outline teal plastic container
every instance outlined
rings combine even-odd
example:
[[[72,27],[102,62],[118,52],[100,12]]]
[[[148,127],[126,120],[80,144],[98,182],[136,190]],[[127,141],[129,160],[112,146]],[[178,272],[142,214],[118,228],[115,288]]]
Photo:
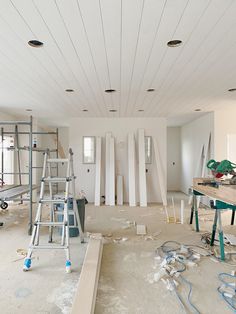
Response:
[[[81,226],[84,233],[84,226],[85,208],[85,200],[83,199],[78,199],[77,201],[76,199],[77,205],[77,210],[78,210],[81,223]],[[72,237],[76,237],[79,235],[79,231],[77,227],[71,227],[73,228],[69,228],[69,236]],[[74,215],[69,215],[69,226],[70,226],[74,225]],[[73,200],[74,199],[70,198],[68,204],[68,210],[73,209]],[[57,204],[56,207],[58,211],[62,211],[63,212],[64,208],[64,204]],[[64,217],[63,213],[60,214],[58,212],[58,222],[62,222],[64,218]],[[62,227],[59,227],[59,234],[62,235]]]

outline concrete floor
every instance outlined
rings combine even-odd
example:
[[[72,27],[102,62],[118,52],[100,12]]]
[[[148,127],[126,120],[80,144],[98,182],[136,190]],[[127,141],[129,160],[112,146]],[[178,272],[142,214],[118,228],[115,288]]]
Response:
[[[112,207],[106,206],[96,207],[87,204],[86,213],[86,231],[91,232],[101,232],[105,237],[95,314],[153,314],[184,313],[173,293],[167,290],[162,282],[152,283],[153,274],[157,270],[154,258],[155,249],[167,240],[175,240],[184,243],[201,245],[200,237],[188,223],[189,215],[189,207],[186,208],[185,224],[166,224],[165,215],[160,205],[153,205],[145,208],[122,206]],[[9,209],[8,213],[0,214],[0,220],[5,222],[4,228],[0,228],[0,246],[1,250],[0,269],[1,282],[0,289],[0,314],[31,313],[69,314],[73,298],[87,245],[81,245],[78,238],[72,238],[71,251],[73,270],[72,274],[65,274],[64,269],[65,258],[63,251],[41,252],[37,251],[34,257],[32,270],[27,273],[22,272],[23,259],[15,252],[20,248],[24,249],[28,248],[29,238],[27,234],[27,206],[15,205]],[[192,300],[202,314],[213,314],[232,313],[219,296],[216,290],[219,285],[217,277],[219,272],[230,272],[234,267],[212,261],[209,257],[201,259],[199,266],[187,270],[184,275],[193,285]],[[213,214],[211,210],[200,210],[200,221],[201,231],[209,230],[212,224]],[[161,232],[153,241],[136,235],[136,228],[131,225],[133,221],[147,225],[148,236]],[[236,226],[225,226],[230,224],[230,212],[225,212],[223,216],[224,230],[236,235]],[[183,194],[174,193],[177,209],[180,204],[180,199],[187,198]],[[128,239],[115,244],[113,240],[124,237]],[[181,286],[180,291],[186,297],[186,291]]]
[[[65,273],[65,254],[62,250],[44,251],[36,251],[33,255],[32,266],[32,270],[28,272],[23,272],[23,258],[17,254],[17,249],[27,249],[29,244],[30,238],[27,234],[27,206],[23,205],[11,205],[7,213],[0,213],[0,221],[5,222],[4,227],[0,227],[0,246],[1,250],[0,267],[0,313],[3,314],[27,314],[60,314],[58,313],[68,314],[70,311],[74,294],[79,277],[86,249],[86,244],[80,244],[79,238],[71,238],[71,251],[72,273],[68,274]],[[48,238],[45,232],[42,236],[41,240],[47,242]],[[55,241],[59,241],[58,232],[55,230]]]
[[[185,225],[165,223],[165,215],[161,206],[153,205],[147,208],[131,208],[127,206],[117,207],[105,207],[96,208],[89,206],[87,210],[87,230],[91,232],[101,232],[105,235],[109,235],[104,246],[101,269],[95,313],[100,314],[172,314],[184,313],[174,294],[168,290],[162,282],[152,283],[153,274],[158,270],[154,258],[155,249],[167,240],[175,240],[182,243],[202,245],[200,237],[188,223],[189,217],[189,206],[185,211]],[[202,314],[213,314],[232,313],[218,294],[216,290],[219,285],[219,282],[217,277],[219,272],[229,272],[236,268],[221,263],[212,261],[209,257],[201,258],[199,266],[187,270],[184,275],[193,285],[193,289],[192,300]],[[161,232],[156,238],[156,240],[147,240],[142,236],[136,236],[136,227],[131,227],[127,229],[127,220],[147,225],[148,234],[150,235]],[[200,210],[200,221],[201,231],[210,230],[212,224],[213,214],[212,210]],[[187,204],[187,198],[182,194],[174,193],[176,205],[176,209],[180,207],[180,199],[184,198]],[[224,225],[229,224],[231,212],[225,212],[223,215],[223,221]],[[228,226],[224,228],[228,233],[236,234],[236,227]],[[122,237],[128,238],[126,242],[115,243],[110,240]],[[179,291],[186,297],[186,291],[182,286]],[[171,216],[171,209],[169,213]]]

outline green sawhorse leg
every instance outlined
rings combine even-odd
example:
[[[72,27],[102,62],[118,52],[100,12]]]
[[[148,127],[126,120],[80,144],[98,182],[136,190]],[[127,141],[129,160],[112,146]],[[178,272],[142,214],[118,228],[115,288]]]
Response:
[[[193,197],[193,204],[195,216],[195,220],[196,232],[199,232],[199,222],[198,213],[197,198],[196,194],[194,194]]]
[[[221,215],[221,210],[220,205],[221,207],[222,202],[216,201],[216,204],[211,204],[211,207],[215,209],[214,223],[213,224],[211,240],[210,245],[213,246],[214,244],[215,236],[217,228],[217,223],[218,225],[218,229],[220,246],[220,250],[221,260],[225,260],[224,243],[224,239],[222,226]]]
[[[194,209],[193,200],[192,202],[191,208],[190,219],[190,223],[191,225],[193,221]]]
[[[217,210],[218,214],[219,230],[219,234],[220,248],[221,260],[225,260],[224,244],[224,239],[222,226],[221,215],[221,210],[219,209]]]
[[[235,209],[232,209],[231,223],[231,225],[234,225],[235,213]]]
[[[215,236],[217,228],[217,223],[218,217],[217,210],[214,205],[215,211],[214,221],[213,223],[212,232],[210,246],[213,246],[214,244]]]

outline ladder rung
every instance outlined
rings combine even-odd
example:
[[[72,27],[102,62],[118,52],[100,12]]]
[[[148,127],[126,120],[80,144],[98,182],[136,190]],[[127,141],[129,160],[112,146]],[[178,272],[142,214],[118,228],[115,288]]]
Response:
[[[62,204],[66,203],[66,200],[64,199],[42,199],[38,201],[42,203],[48,203],[59,204],[63,203]]]
[[[31,249],[33,248],[34,249],[66,249],[69,247],[67,246],[58,246],[54,245],[56,246],[52,245],[33,245],[32,244]]]
[[[40,180],[46,182],[53,182],[55,183],[64,182],[70,181],[74,178],[72,177],[44,177]]]
[[[69,159],[67,159],[63,158],[65,159],[60,158],[62,159],[58,158],[51,158],[46,160],[48,161],[46,162],[53,163],[65,163],[69,161]]]
[[[64,210],[62,209],[60,210],[54,210],[54,213],[60,215],[64,215]],[[74,215],[75,217],[75,213],[74,210],[68,210],[68,215]]]
[[[54,226],[56,227],[61,226],[65,226],[65,223],[63,222],[36,222],[35,225],[50,226]]]

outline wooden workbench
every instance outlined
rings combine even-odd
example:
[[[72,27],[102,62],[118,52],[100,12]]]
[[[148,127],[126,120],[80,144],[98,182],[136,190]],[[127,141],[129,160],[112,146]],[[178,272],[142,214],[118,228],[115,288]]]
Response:
[[[236,185],[220,185],[217,187],[206,185],[198,185],[201,183],[209,182],[210,178],[193,178],[193,203],[191,208],[190,225],[193,219],[193,215],[195,214],[196,231],[199,232],[198,206],[197,203],[197,196],[206,196],[213,200],[211,206],[215,211],[214,224],[213,222],[211,241],[210,245],[213,246],[214,244],[215,237],[217,226],[218,223],[219,231],[219,235],[221,255],[221,260],[225,260],[224,246],[224,242],[222,225],[221,220],[221,211],[225,209],[231,209],[232,211],[231,225],[234,225],[234,220],[236,208]]]
[[[209,178],[194,178],[193,181],[193,190],[197,191],[198,192],[211,198],[219,200],[228,204],[235,205],[236,205],[236,185],[219,185],[219,187],[218,188],[209,186],[199,185],[197,184],[199,183],[203,183],[209,181]]]

